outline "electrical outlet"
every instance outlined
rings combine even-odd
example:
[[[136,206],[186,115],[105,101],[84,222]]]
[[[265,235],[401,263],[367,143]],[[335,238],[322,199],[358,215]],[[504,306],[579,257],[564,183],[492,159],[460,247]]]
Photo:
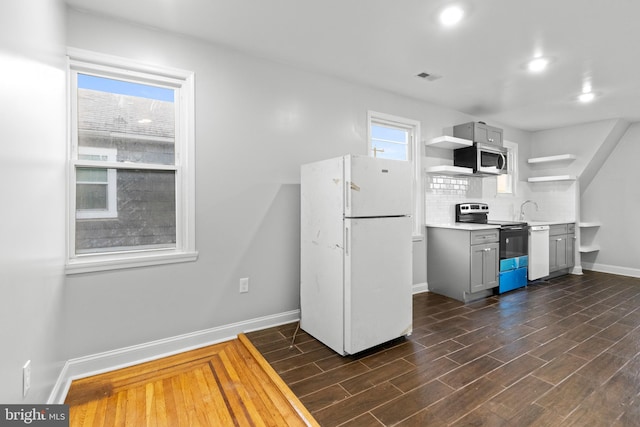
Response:
[[[26,396],[30,388],[31,384],[31,361],[29,360],[24,364],[23,369],[23,397]]]
[[[247,293],[249,290],[249,278],[241,278],[239,284],[239,292],[242,293]]]

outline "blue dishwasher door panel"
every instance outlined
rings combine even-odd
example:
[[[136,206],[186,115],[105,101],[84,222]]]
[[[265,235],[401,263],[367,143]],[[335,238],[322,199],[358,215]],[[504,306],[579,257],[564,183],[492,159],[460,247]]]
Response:
[[[502,272],[499,273],[499,282],[498,293],[503,293],[515,289],[526,286],[527,284],[527,267],[517,268],[518,269]]]

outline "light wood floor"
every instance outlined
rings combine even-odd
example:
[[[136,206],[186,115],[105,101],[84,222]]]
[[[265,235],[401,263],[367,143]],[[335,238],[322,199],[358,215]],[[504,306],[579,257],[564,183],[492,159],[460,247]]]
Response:
[[[242,333],[238,339],[107,373],[73,381],[65,402],[70,405],[70,426],[297,426],[317,426],[316,421]]]

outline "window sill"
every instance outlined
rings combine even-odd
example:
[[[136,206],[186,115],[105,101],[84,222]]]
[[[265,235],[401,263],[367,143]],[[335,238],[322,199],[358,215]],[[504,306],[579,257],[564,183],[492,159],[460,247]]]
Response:
[[[143,253],[120,255],[93,256],[85,258],[76,258],[68,261],[65,267],[65,274],[70,275],[132,268],[197,261],[198,255],[198,251],[184,252],[178,252],[173,251],[161,253]]]

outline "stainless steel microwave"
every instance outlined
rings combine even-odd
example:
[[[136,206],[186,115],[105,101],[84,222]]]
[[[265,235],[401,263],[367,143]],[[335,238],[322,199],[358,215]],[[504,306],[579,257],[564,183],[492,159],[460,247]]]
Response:
[[[479,174],[499,175],[508,173],[508,163],[507,165],[508,151],[506,148],[498,146],[478,143],[475,143],[471,146],[454,150],[453,160],[454,166],[472,168],[474,173]]]

